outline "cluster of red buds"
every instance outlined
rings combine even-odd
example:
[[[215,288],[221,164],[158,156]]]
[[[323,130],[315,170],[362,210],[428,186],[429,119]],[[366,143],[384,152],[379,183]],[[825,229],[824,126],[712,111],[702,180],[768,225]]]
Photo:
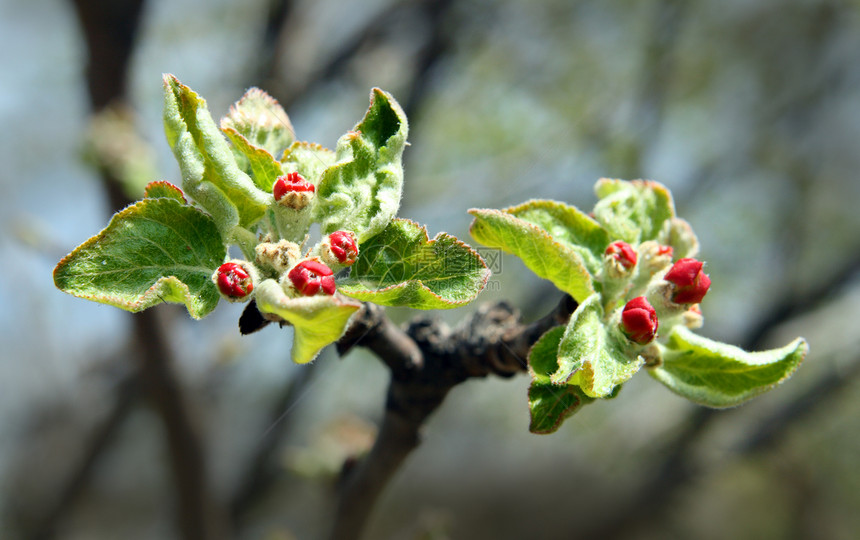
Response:
[[[281,280],[284,286],[304,296],[314,296],[320,293],[327,295],[333,295],[336,289],[332,266],[350,266],[356,261],[358,254],[358,248],[355,235],[349,231],[337,231],[326,236],[320,247],[320,256],[322,260],[315,257],[303,260],[294,265]]]
[[[283,206],[291,208],[295,210],[301,210],[308,206],[315,193],[315,186],[297,172],[292,172],[287,175],[278,177],[275,182],[273,188],[273,195],[276,201]]]
[[[701,312],[698,305],[706,294],[710,286],[711,280],[703,271],[703,262],[690,258],[684,258],[677,261],[664,276],[669,288],[666,297],[671,299],[672,304],[687,307],[681,320],[687,327],[697,327],[701,325]],[[649,343],[656,337],[659,324],[657,312],[644,296],[639,296],[627,302],[621,313],[621,329],[630,340],[641,345]]]

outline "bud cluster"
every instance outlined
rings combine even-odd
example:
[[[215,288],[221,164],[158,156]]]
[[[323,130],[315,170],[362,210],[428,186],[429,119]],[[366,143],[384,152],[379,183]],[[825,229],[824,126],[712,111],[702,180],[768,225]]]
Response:
[[[639,258],[629,244],[620,241],[611,243],[604,253],[604,267],[609,278],[616,280],[627,277],[637,284],[624,286],[616,284],[615,288],[622,297],[628,295],[638,295],[626,302],[620,313],[620,329],[631,342],[641,345],[650,344],[656,337],[661,318],[669,328],[679,323],[689,328],[700,327],[703,319],[699,304],[706,294],[710,286],[711,280],[703,271],[703,262],[690,258],[683,258],[672,264],[672,248],[652,241],[643,242],[638,249]],[[635,278],[632,273],[638,262],[638,270]],[[671,264],[670,268],[662,274],[658,273]]]

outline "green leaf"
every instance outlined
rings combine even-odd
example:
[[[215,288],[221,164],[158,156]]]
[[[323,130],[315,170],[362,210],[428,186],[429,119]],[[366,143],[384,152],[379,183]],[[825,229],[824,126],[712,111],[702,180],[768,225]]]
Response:
[[[178,201],[183,204],[187,204],[187,201],[181,189],[171,183],[164,181],[154,181],[149,183],[145,186],[144,195],[145,198],[170,198]]]
[[[566,383],[579,386],[589,397],[604,398],[611,395],[616,386],[628,381],[643,365],[643,360],[637,356],[630,358],[622,341],[623,337],[609,332],[604,322],[600,294],[595,294],[579,305],[570,320],[559,345],[558,354],[558,370],[550,376],[550,381],[557,384]]]
[[[674,392],[697,403],[711,407],[728,407],[737,405],[772,388],[786,379],[796,370],[808,352],[808,344],[800,337],[784,347],[767,351],[751,353],[730,345],[713,341],[695,334],[683,326],[675,326],[663,351],[663,364],[648,370],[650,374]]]
[[[291,355],[294,363],[303,364],[312,361],[319,353],[323,347],[336,341],[342,336],[353,313],[361,307],[360,303],[338,295],[293,298],[286,295],[280,285],[274,279],[266,279],[258,286],[255,295],[257,309],[262,313],[276,314],[296,328]]]
[[[297,172],[315,186],[319,184],[325,171],[335,163],[336,157],[334,152],[318,144],[301,141],[296,141],[284,152],[281,162],[284,173]]]
[[[579,387],[568,385],[556,385],[538,380],[534,380],[530,386],[528,393],[529,406],[531,419],[529,428],[530,432],[537,434],[547,434],[555,432],[560,426],[564,420],[571,416],[584,405],[594,400],[583,393]]]
[[[259,190],[248,175],[239,168],[228,144],[209,113],[204,100],[188,87],[182,84],[173,75],[164,75],[164,124],[168,142],[179,164],[183,179],[183,189],[212,215],[220,229],[225,235],[237,225],[247,227],[253,224],[266,212],[272,195]]]
[[[597,221],[614,237],[633,244],[648,240],[656,240],[663,227],[664,222],[675,216],[674,205],[669,190],[657,182],[640,180],[628,181],[604,178],[599,180],[595,186],[595,191],[600,200],[595,206],[593,213]]]
[[[523,204],[503,210],[505,212],[518,218],[538,226],[550,234],[554,240],[564,243],[580,253],[589,269],[593,273],[597,273],[602,266],[602,255],[610,241],[607,233],[597,222],[575,207],[560,202],[548,200],[532,200]]]
[[[226,135],[233,145],[234,150],[240,153],[248,164],[248,168],[255,185],[262,191],[271,193],[275,180],[283,174],[280,163],[265,149],[253,145],[240,133],[233,128],[225,126],[222,120],[222,132]]]
[[[400,203],[403,179],[402,155],[406,142],[408,127],[405,114],[391,95],[375,88],[371,94],[371,103],[364,119],[338,141],[336,152],[338,163],[326,169],[317,188],[316,221],[321,222],[323,235],[339,230],[350,230],[356,234],[359,242],[363,242],[381,232],[396,214]]]
[[[259,88],[250,88],[241,99],[231,106],[227,116],[221,119],[221,129],[230,129],[241,135],[252,147],[262,149],[271,156],[279,156],[295,139],[293,127],[287,114],[275,99]]]
[[[551,375],[559,369],[558,360],[558,349],[565,330],[565,326],[557,326],[543,334],[530,350],[528,359],[529,369],[533,379],[549,383]]]
[[[184,303],[193,318],[202,318],[214,309],[220,297],[210,277],[226,257],[226,250],[213,220],[201,211],[171,198],[154,198],[141,201],[116,214],[104,230],[80,246],[62,260],[54,270],[54,282],[59,289],[78,297],[112,305],[134,313],[163,302]]]
[[[443,233],[438,234],[433,240],[429,240],[426,228],[408,220],[394,218],[385,230],[359,246],[359,258],[352,267],[348,280],[338,285],[342,293],[360,300],[391,306],[406,306],[419,309],[447,309],[461,306],[471,302],[486,285],[490,272],[483,260],[474,250],[454,237]]]
[[[526,266],[540,277],[548,279],[563,291],[568,293],[580,303],[594,292],[592,279],[581,254],[567,243],[556,240],[552,235],[541,227],[500,210],[488,209],[472,209],[468,211],[475,217],[470,229],[472,236],[479,242],[489,247],[499,248],[522,259]]]
[[[681,218],[673,217],[664,224],[664,228],[660,235],[660,243],[666,245],[673,247],[673,259],[678,260],[682,258],[693,258],[698,254],[699,248],[699,242],[689,223]]]

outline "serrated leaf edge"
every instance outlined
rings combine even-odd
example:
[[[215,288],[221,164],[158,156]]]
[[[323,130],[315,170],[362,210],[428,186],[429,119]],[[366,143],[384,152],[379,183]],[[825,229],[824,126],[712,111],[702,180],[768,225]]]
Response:
[[[474,300],[485,288],[491,274],[490,270],[483,258],[475,249],[458,238],[445,232],[439,232],[430,240],[426,226],[405,218],[394,218],[389,224],[396,222],[404,222],[416,226],[423,235],[424,239],[420,244],[431,246],[443,237],[452,238],[457,246],[467,249],[471,255],[476,256],[483,268],[483,275],[480,288],[471,298],[462,301],[450,300],[446,299],[429,289],[420,279],[411,279],[379,289],[358,292],[354,297],[347,289],[339,288],[342,294],[365,301],[374,302],[369,298],[362,298],[357,295],[372,295],[404,288],[412,284],[416,284],[422,289],[441,302],[448,305],[452,308],[466,305]]]
[[[60,290],[75,297],[113,306],[134,313],[139,312],[162,303],[170,303],[163,300],[159,302],[152,302],[154,297],[161,298],[159,293],[167,283],[177,284],[184,293],[183,304],[192,318],[200,320],[213,311],[217,303],[209,311],[199,311],[191,307],[196,296],[192,295],[189,287],[176,276],[162,276],[140,296],[136,302],[128,302],[120,299],[120,297],[108,294],[102,295],[76,293],[60,287],[57,283],[57,274],[64,265],[69,264],[78,253],[95,244],[103,237],[103,233],[116,221],[121,219],[146,203],[146,199],[131,204],[114,215],[104,229],[78,246],[71,252],[60,260],[53,270],[52,275],[55,286]],[[163,198],[180,204],[178,200],[170,198]],[[213,287],[210,281],[206,281]],[[200,211],[204,215],[208,215]]]

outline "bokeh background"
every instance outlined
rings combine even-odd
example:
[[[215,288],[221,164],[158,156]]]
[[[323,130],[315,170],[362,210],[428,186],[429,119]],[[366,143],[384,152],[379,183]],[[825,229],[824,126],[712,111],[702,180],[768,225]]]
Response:
[[[853,0],[580,0],[372,0],[134,0],[0,0],[0,220],[0,256],[4,273],[0,288],[0,538],[165,539],[189,537],[180,513],[202,493],[223,538],[319,539],[329,524],[336,475],[344,458],[369,446],[382,409],[388,371],[360,350],[342,359],[329,350],[310,367],[290,364],[290,331],[270,327],[248,338],[237,334],[240,306],[223,305],[204,322],[192,322],[181,309],[161,305],[148,333],[125,312],[67,296],[54,289],[50,272],[60,258],[103,227],[119,202],[150,179],[180,180],[161,129],[161,73],[171,72],[204,96],[217,117],[252,84],[268,89],[287,108],[299,138],[330,146],[362,117],[373,85],[394,93],[412,121],[401,215],[468,240],[469,207],[505,207],[533,197],[555,198],[589,209],[599,176],[656,179],[673,189],[677,208],[699,234],[713,287],[703,305],[706,335],[754,349],[778,346],[801,334],[810,341],[811,355],[789,383],[741,408],[715,412],[690,405],[640,373],[615,400],[586,407],[552,436],[529,435],[525,377],[471,381],[456,388],[427,426],[426,438],[385,492],[366,536],[373,539],[664,538],[856,538],[860,532],[860,331],[860,180],[860,3]],[[506,257],[480,301],[509,300],[530,320],[553,308],[559,294]],[[437,314],[454,325],[469,309]],[[124,190],[104,188],[110,176],[124,179]],[[158,352],[155,372],[140,351]],[[391,310],[400,321],[414,314]]]

